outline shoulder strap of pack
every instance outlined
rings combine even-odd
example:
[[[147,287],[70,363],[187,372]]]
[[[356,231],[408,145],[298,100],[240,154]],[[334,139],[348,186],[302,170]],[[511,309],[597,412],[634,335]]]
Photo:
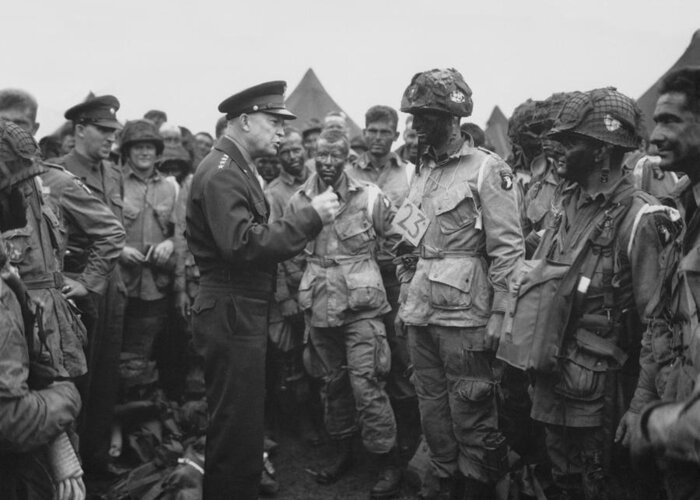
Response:
[[[482,161],[479,166],[476,183],[478,198],[474,200],[476,206],[477,216],[475,224],[475,229],[482,229],[483,225],[483,220],[481,211],[481,191],[488,166],[490,157],[487,154]]]
[[[480,164],[478,173],[477,178],[477,192],[479,196],[483,185],[484,179],[489,158],[488,154]]]
[[[641,220],[644,215],[658,213],[666,213],[673,223],[680,220],[680,214],[676,209],[663,205],[653,205],[646,203],[638,210],[635,216],[627,248],[627,254],[628,258],[631,258],[631,254],[635,240],[636,234],[638,230]]]

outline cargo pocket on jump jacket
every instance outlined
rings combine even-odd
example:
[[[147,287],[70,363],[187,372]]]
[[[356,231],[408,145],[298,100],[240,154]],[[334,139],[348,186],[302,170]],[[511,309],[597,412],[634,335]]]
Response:
[[[346,274],[345,278],[348,291],[348,308],[353,311],[358,311],[369,310],[381,307],[386,300],[386,295],[381,280],[381,276],[379,272],[372,272],[369,268],[366,272],[350,273]]]
[[[6,253],[11,264],[18,265],[24,261],[32,250],[31,237],[33,231],[32,226],[28,225],[22,228],[13,230],[3,233],[3,237]]]
[[[468,182],[462,182],[451,189],[435,200],[435,213],[441,232],[445,234],[451,234],[474,223],[477,215],[476,205],[470,188]]]
[[[433,307],[439,309],[453,310],[470,309],[472,304],[471,288],[474,262],[461,259],[457,261],[442,259],[434,262],[428,276],[430,284],[430,302]]]
[[[315,275],[309,272],[305,272],[301,279],[298,291],[298,301],[299,307],[303,310],[307,310],[311,308],[313,300],[313,286],[315,279]]]
[[[362,211],[355,214],[348,216],[336,221],[335,226],[335,230],[343,247],[348,254],[355,255],[366,249],[370,243],[376,239],[376,235],[372,223]]]
[[[560,378],[554,388],[555,392],[568,398],[585,401],[593,401],[602,397],[605,389],[605,377],[610,365],[606,358],[590,353],[575,344],[570,347],[567,355],[561,362]]]

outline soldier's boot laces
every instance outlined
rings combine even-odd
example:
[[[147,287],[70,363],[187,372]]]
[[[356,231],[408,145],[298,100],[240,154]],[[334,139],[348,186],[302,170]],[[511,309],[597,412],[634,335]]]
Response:
[[[401,470],[399,462],[398,450],[395,448],[385,454],[376,454],[379,467],[378,480],[370,491],[370,499],[376,499],[390,498],[398,495],[400,490],[401,476]]]
[[[331,466],[318,472],[316,479],[316,483],[327,485],[337,482],[354,464],[354,458],[352,448],[352,438],[345,438],[347,439],[338,440],[337,443],[338,455]]]

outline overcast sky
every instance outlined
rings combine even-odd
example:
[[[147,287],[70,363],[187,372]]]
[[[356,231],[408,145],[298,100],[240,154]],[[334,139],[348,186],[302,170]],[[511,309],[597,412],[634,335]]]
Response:
[[[399,107],[401,96],[414,73],[435,67],[456,67],[473,90],[474,108],[473,121],[483,126],[496,104],[509,116],[515,106],[529,97],[544,99],[553,92],[613,85],[636,99],[684,52],[694,31],[700,28],[700,1],[507,0],[455,1],[437,0],[231,0],[227,1],[123,0],[111,2],[88,0],[18,0],[2,6],[2,87],[19,87],[31,91],[39,101],[40,138],[62,123],[64,110],[83,99],[88,92],[115,94],[121,101],[120,120],[139,117],[150,108],[165,109],[171,121],[195,131],[213,131],[219,101],[231,94],[265,80],[284,79],[290,92],[311,66],[329,93],[361,127],[365,110],[376,103]]]

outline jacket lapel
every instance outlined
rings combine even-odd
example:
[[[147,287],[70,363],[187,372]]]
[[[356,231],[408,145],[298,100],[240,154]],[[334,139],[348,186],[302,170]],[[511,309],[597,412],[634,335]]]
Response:
[[[220,139],[216,146],[217,149],[228,155],[231,159],[243,172],[253,197],[254,208],[267,222],[269,215],[269,206],[261,186],[255,174],[246,160],[242,153],[234,142],[223,135]]]

